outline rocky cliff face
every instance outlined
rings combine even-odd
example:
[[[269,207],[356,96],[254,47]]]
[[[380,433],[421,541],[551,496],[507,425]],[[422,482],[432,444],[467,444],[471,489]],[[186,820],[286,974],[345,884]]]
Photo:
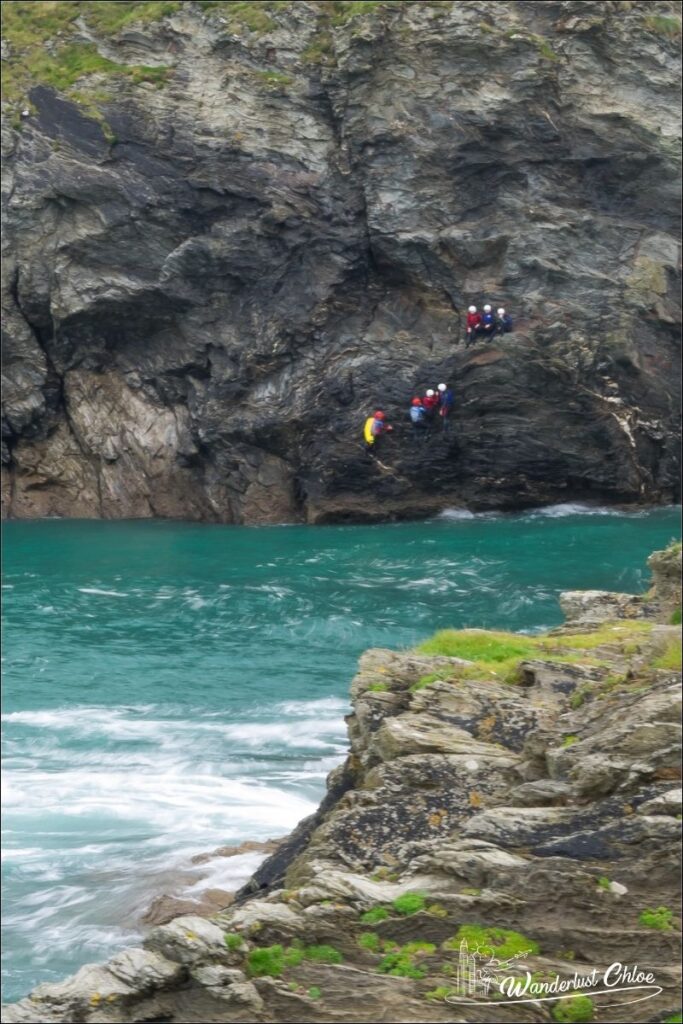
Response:
[[[89,47],[105,68],[166,70],[156,83],[99,71],[60,92],[34,75],[23,119],[10,107],[5,127],[4,394],[3,451],[6,509],[12,516],[169,516],[239,522],[322,521],[426,514],[449,505],[512,507],[572,497],[622,501],[669,501],[677,497],[678,375],[678,70],[676,5],[665,3],[521,2],[481,3],[324,4],[140,4],[169,14],[106,34],[83,7],[58,38],[44,42],[55,68],[65,45]],[[415,446],[405,414],[411,397],[443,379],[455,385],[456,407],[452,433]],[[461,345],[464,307],[487,300],[505,305],[516,318],[516,333],[469,351]],[[361,423],[379,406],[399,425],[373,461],[362,450]],[[21,69],[24,44],[8,33],[4,58]]]
[[[660,586],[644,598],[595,592],[564,594],[563,604],[572,621],[542,638],[520,638],[531,652],[514,666],[491,665],[491,650],[511,638],[476,630],[450,636],[454,645],[479,643],[485,660],[384,651],[368,651],[352,685],[353,713],[348,720],[351,751],[344,765],[332,772],[324,804],[262,866],[231,907],[209,919],[188,914],[151,931],[142,949],[125,950],[103,966],[87,966],[62,984],[41,984],[28,999],[5,1009],[6,1022],[258,1021],[513,1021],[663,1021],[680,1007],[678,902],[681,801],[680,780],[680,627],[670,625],[671,564],[680,564],[680,546],[652,564]],[[458,996],[457,957],[462,939],[513,963],[506,973],[548,982],[603,973],[614,961],[654,973],[660,992],[643,1003],[626,1003],[627,996],[587,997],[569,1012],[566,1002],[486,1005],[445,1002]]]

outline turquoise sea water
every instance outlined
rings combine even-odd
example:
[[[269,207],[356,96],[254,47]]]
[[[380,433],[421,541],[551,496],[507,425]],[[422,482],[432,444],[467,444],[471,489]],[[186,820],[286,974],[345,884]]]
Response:
[[[138,915],[159,892],[195,893],[206,887],[233,888],[254,869],[260,859],[251,854],[188,870],[189,857],[220,845],[283,834],[318,805],[326,774],[346,752],[347,693],[358,655],[369,646],[407,647],[440,627],[482,626],[535,631],[561,622],[557,593],[574,587],[642,591],[649,581],[644,558],[680,533],[676,508],[624,514],[566,505],[517,516],[449,516],[427,523],[374,526],[244,528],[159,522],[11,522],[4,529],[4,849],[3,860],[5,1000],[19,998],[40,980],[56,979],[139,938]]]

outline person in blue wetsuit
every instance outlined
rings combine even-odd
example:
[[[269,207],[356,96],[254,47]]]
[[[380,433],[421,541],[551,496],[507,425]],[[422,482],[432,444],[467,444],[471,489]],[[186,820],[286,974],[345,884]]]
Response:
[[[513,323],[512,318],[502,307],[497,309],[496,322],[496,328],[498,333],[509,333],[513,331]]]
[[[478,330],[479,336],[490,340],[496,334],[496,321],[490,305],[485,305],[483,308],[483,312],[480,326]]]

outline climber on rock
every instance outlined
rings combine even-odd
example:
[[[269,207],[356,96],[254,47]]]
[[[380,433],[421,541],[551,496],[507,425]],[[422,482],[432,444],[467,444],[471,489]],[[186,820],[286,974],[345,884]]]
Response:
[[[422,401],[422,405],[425,411],[425,418],[427,426],[429,427],[433,424],[439,404],[439,395],[432,389],[428,389]]]
[[[410,419],[414,429],[414,436],[418,439],[425,436],[428,425],[426,411],[423,405],[422,401],[418,396],[412,399],[409,413]]]
[[[439,404],[439,396],[434,389],[428,389],[425,394],[424,398],[422,400],[422,404],[427,413],[427,417],[431,418]]]
[[[468,308],[466,327],[466,335],[465,342],[467,348],[475,341],[478,330],[481,324],[481,316],[478,312],[476,306],[472,305]]]
[[[449,432],[450,426],[450,417],[454,402],[454,395],[452,389],[444,383],[438,384],[438,390],[440,398],[439,411],[439,415],[441,419],[444,433]]]
[[[502,307],[497,309],[496,318],[496,329],[497,333],[509,333],[513,331],[513,323],[512,318]]]
[[[385,422],[385,415],[383,411],[376,411],[373,416],[368,417],[365,422],[364,429],[364,435],[366,451],[371,454],[374,451],[377,440],[383,433],[393,431],[392,426]]]
[[[489,339],[493,338],[496,332],[496,321],[490,305],[485,305],[483,308],[483,313],[481,319],[481,323],[477,333],[481,337]]]

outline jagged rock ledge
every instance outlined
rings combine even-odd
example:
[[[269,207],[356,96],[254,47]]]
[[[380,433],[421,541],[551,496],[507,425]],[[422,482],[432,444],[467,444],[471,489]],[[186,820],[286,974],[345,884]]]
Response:
[[[354,712],[348,719],[351,751],[344,765],[332,772],[324,804],[262,866],[231,907],[209,919],[185,915],[151,931],[142,948],[122,951],[102,966],[86,966],[61,984],[40,984],[27,999],[5,1008],[5,1022],[199,1022],[540,1021],[552,1019],[551,1003],[453,1008],[442,999],[452,991],[454,952],[463,934],[493,944],[524,945],[529,970],[544,976],[583,974],[618,961],[654,971],[661,995],[619,1008],[619,1021],[662,1021],[680,1007],[680,932],[676,923],[680,821],[680,628],[680,544],[651,557],[655,587],[644,597],[596,592],[563,594],[566,624],[539,638],[517,638],[530,648],[513,668],[461,657],[372,650],[363,655],[352,689]],[[595,1001],[585,1017],[555,1019],[614,1020],[614,1012]],[[468,630],[468,642],[501,643],[501,635]]]

